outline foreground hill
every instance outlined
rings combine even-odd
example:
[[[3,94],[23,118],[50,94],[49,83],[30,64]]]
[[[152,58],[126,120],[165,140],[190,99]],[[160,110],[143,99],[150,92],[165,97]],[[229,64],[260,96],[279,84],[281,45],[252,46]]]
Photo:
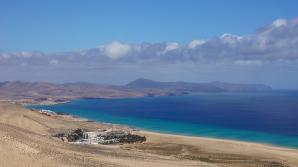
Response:
[[[204,138],[187,137],[139,131],[134,133],[145,135],[148,140],[144,143],[107,146],[99,145],[77,145],[66,143],[51,137],[54,131],[79,128],[92,130],[100,128],[115,127],[114,125],[99,124],[92,122],[80,120],[76,120],[61,116],[49,116],[41,114],[35,111],[27,110],[21,106],[9,103],[0,102],[0,167],[22,167],[26,166],[35,167],[78,167],[82,166],[87,167],[153,167],[188,167],[192,166],[201,167],[261,167],[270,166],[275,167],[298,166],[298,151],[293,149],[280,148],[257,144]],[[116,128],[125,128],[119,126]]]
[[[111,86],[88,83],[72,83],[58,84],[43,82],[32,82],[18,81],[4,82],[0,83],[0,100],[10,100],[28,103],[52,103],[63,102],[74,99],[81,98],[107,98],[132,97],[155,96],[180,95],[196,92],[216,92],[239,91],[263,91],[272,90],[269,86],[258,84],[236,84],[219,82],[201,83],[175,82],[161,82],[144,79],[138,79],[123,86]]]

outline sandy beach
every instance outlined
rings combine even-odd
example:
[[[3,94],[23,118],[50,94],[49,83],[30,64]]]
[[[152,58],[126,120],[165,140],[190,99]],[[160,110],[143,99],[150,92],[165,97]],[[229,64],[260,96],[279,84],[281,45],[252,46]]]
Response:
[[[56,116],[54,117],[41,114],[35,111],[28,110],[20,105],[13,104],[6,102],[0,102],[0,166],[7,167],[30,166],[34,167],[45,166],[84,166],[91,167],[95,166],[112,167],[118,167],[122,166],[129,167],[167,167],[198,166],[198,167],[241,166],[257,167],[264,166],[290,166],[294,167],[298,166],[298,150],[254,143],[199,137],[192,137],[166,134],[144,131],[138,131],[132,132],[137,134],[146,136],[147,141],[144,143],[104,146],[105,145],[77,145],[66,143],[60,140],[53,138],[52,134],[61,129],[71,129],[80,128],[92,130],[102,128],[112,127],[123,128],[118,125],[103,124],[77,119],[73,119],[70,117]]]

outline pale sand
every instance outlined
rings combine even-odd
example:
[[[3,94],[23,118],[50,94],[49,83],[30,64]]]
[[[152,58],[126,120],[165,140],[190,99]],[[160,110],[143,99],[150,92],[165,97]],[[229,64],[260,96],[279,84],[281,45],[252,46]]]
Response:
[[[196,137],[191,137],[163,134],[144,131],[134,132],[148,137],[146,143],[138,144],[130,144],[119,146],[100,146],[74,145],[66,143],[51,137],[51,132],[61,129],[72,129],[79,128],[94,129],[106,127],[111,125],[101,124],[83,121],[77,121],[61,117],[51,117],[28,110],[20,106],[3,102],[0,102],[0,167],[18,167],[63,166],[84,166],[88,167],[99,166],[154,167],[174,167],[193,166],[204,167],[235,166],[282,166],[282,162],[286,162],[291,166],[298,166],[298,150],[285,148],[275,147],[267,145],[243,142]]]
[[[288,160],[292,164],[298,166],[298,149],[293,149],[262,144],[247,142],[219,139],[203,137],[196,137],[176,135],[144,131],[140,131],[139,134],[144,134],[142,135],[150,136],[149,140],[153,142],[155,141],[162,142],[171,142],[181,144],[186,144],[198,147],[205,151],[216,153],[233,154],[240,154],[244,155],[260,157],[281,159]]]

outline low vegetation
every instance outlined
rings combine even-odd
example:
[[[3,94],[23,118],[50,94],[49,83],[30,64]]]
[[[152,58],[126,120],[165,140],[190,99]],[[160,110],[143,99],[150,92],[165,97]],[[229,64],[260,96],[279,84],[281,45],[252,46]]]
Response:
[[[79,140],[83,138],[83,130],[81,129],[77,129],[75,130],[69,134],[67,134],[66,139],[67,137],[67,141],[72,142],[78,141]]]
[[[123,132],[123,133],[119,135],[120,134],[109,133],[105,134],[97,135],[94,137],[93,138],[84,136],[84,130],[80,129],[76,129],[69,132],[59,133],[54,134],[53,137],[59,138],[63,140],[64,141],[70,142],[85,143],[89,143],[89,141],[94,140],[96,140],[98,144],[112,144],[119,143],[117,144],[136,143],[146,142],[146,137],[128,133]],[[118,132],[120,131],[115,131]]]
[[[115,136],[105,136],[104,139],[105,140],[118,139],[119,143],[129,143],[144,142],[146,141],[146,137],[144,136],[135,135],[131,134],[126,134],[128,135],[120,136],[121,137]]]

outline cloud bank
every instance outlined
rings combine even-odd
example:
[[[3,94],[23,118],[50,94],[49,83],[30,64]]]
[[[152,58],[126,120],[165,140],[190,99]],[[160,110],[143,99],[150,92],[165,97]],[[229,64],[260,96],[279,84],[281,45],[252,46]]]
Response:
[[[34,63],[38,59],[49,59],[50,62],[54,56],[57,61],[66,61],[76,59],[76,58],[80,61],[85,58],[86,61],[92,57],[100,57],[106,61],[120,61],[124,62],[149,61],[154,60],[163,62],[172,61],[190,61],[194,62],[207,61],[211,62],[218,61],[270,61],[293,60],[298,60],[298,18],[296,18],[291,20],[277,19],[270,24],[260,28],[253,34],[241,36],[226,33],[219,37],[207,40],[197,39],[191,41],[187,44],[180,44],[175,42],[165,43],[147,43],[133,44],[123,43],[116,41],[110,43],[96,48],[87,49],[82,51],[65,53],[45,54],[41,52],[30,52],[8,53],[0,52],[0,60],[2,63],[7,62],[17,62],[17,59],[24,60],[31,59]],[[64,58],[66,57],[73,57],[71,58]]]
[[[290,20],[278,19],[269,24],[259,28],[254,33],[241,36],[227,33],[215,38],[207,39],[195,39],[185,44],[173,42],[149,43],[145,42],[137,44],[125,43],[115,41],[108,44],[93,48],[77,51],[61,53],[54,53],[46,54],[40,51],[11,53],[0,51],[0,64],[2,71],[9,70],[16,73],[23,68],[32,69],[38,69],[49,75],[55,72],[67,69],[85,71],[84,75],[92,70],[95,72],[103,72],[116,76],[117,70],[125,71],[130,78],[137,77],[135,70],[146,71],[153,75],[156,69],[158,69],[163,72],[168,71],[173,76],[168,79],[179,79],[179,75],[182,70],[177,70],[183,66],[194,69],[200,69],[200,75],[203,71],[209,71],[210,75],[216,74],[219,66],[226,70],[233,66],[235,70],[241,66],[243,73],[255,73],[255,69],[260,68],[259,72],[262,73],[269,69],[285,67],[287,71],[298,75],[297,69],[298,59],[298,17]],[[246,66],[255,66],[250,69]],[[188,72],[195,72],[195,70],[185,71]],[[234,76],[240,75],[235,72]],[[190,77],[190,80],[197,80]],[[221,75],[219,71],[217,75]],[[209,74],[207,72],[203,75]]]

